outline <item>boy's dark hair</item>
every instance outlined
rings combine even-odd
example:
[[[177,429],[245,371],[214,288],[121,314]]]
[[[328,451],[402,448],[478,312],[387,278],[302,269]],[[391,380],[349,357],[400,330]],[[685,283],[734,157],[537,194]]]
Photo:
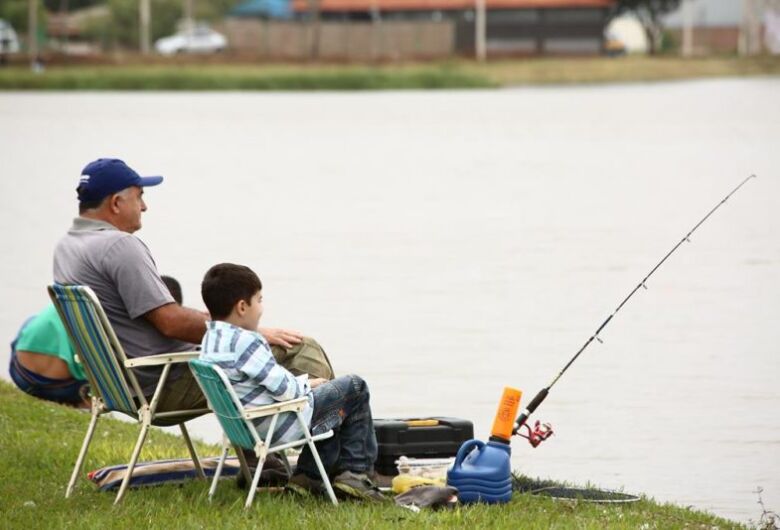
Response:
[[[205,275],[201,286],[202,298],[213,319],[221,320],[229,316],[234,306],[241,300],[250,303],[252,297],[262,289],[262,284],[258,276],[249,267],[228,263],[221,263],[210,268]]]
[[[178,305],[182,305],[183,301],[183,297],[182,290],[180,283],[174,278],[166,275],[162,275],[161,278],[163,282]]]

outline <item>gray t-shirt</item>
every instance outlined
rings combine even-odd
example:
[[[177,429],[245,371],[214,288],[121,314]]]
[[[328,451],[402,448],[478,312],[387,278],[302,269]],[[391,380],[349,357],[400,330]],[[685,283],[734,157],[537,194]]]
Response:
[[[77,217],[71,228],[55,247],[53,274],[55,283],[83,285],[89,286],[96,294],[126,354],[130,358],[195,349],[194,345],[166,337],[142,316],[148,312],[174,301],[158,272],[150,251],[142,241],[133,235],[119,230],[108,222]],[[161,372],[159,368],[134,369],[144,394],[151,395]],[[171,370],[168,380],[174,380],[180,376],[185,366],[180,365]]]

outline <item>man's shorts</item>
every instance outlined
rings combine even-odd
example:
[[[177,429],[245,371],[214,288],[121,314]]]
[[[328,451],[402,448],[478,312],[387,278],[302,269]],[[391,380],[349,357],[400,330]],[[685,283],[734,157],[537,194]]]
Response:
[[[327,355],[321,345],[315,340],[309,337],[305,337],[302,342],[288,349],[277,345],[272,345],[271,349],[276,361],[295,376],[303,374],[307,374],[311,377],[322,378],[328,380],[334,379],[335,375]]]
[[[88,397],[88,382],[73,378],[65,379],[53,379],[39,375],[27,369],[19,363],[14,350],[12,350],[9,371],[11,377],[18,388],[30,395],[53,402],[67,404],[78,404]]]

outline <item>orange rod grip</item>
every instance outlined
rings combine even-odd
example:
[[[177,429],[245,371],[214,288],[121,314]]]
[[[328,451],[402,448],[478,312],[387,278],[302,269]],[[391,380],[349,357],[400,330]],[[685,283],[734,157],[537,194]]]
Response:
[[[500,401],[491,432],[492,436],[498,437],[508,441],[511,439],[515,419],[520,403],[522,395],[522,391],[511,387],[505,387]]]

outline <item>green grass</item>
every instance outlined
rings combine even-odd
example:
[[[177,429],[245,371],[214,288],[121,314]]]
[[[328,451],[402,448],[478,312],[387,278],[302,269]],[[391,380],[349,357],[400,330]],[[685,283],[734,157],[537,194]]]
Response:
[[[35,73],[22,66],[0,70],[0,89],[11,90],[279,90],[354,90],[483,88],[495,86],[492,82],[480,75],[467,73],[443,66],[390,69],[347,66],[335,67],[280,66],[260,67],[255,66],[195,65],[174,66],[158,65],[133,65],[127,66],[53,67],[42,73]]]
[[[699,58],[628,56],[615,58],[542,58],[526,61],[496,61],[485,64],[469,63],[462,70],[475,75],[484,75],[492,82],[502,86],[558,84],[579,84],[645,82],[721,77],[780,76],[780,57],[765,56],[748,58],[728,56],[703,57]]]
[[[564,502],[517,493],[509,504],[460,506],[450,511],[413,513],[389,503],[381,506],[349,502],[334,507],[324,500],[301,501],[281,494],[258,493],[250,511],[243,511],[244,492],[237,489],[230,479],[222,483],[211,505],[207,500],[207,484],[196,480],[184,486],[164,486],[130,491],[120,506],[112,506],[114,494],[97,492],[92,484],[82,479],[71,499],[64,499],[64,490],[88,422],[87,414],[26,396],[8,383],[0,382],[0,528],[100,528],[274,528],[432,528],[615,529],[659,528],[720,529],[745,527],[709,514],[667,504],[660,505],[647,498],[630,505],[596,505],[573,501]],[[135,438],[134,425],[109,419],[100,420],[85,466],[87,471],[106,465],[126,462]],[[142,460],[187,456],[186,449],[178,437],[155,430],[142,453]],[[200,455],[217,454],[216,446],[197,444]]]
[[[466,60],[425,63],[393,63],[381,65],[327,64],[266,64],[228,58],[210,58],[186,57],[168,61],[156,57],[144,61],[137,56],[116,64],[86,65],[53,65],[41,73],[33,73],[23,64],[0,68],[0,90],[349,90],[486,88],[527,85],[640,82],[719,77],[780,76],[780,58],[771,56],[744,58],[732,57],[714,57],[685,59],[677,57],[631,57],[617,58],[545,58],[494,60],[482,64]]]

